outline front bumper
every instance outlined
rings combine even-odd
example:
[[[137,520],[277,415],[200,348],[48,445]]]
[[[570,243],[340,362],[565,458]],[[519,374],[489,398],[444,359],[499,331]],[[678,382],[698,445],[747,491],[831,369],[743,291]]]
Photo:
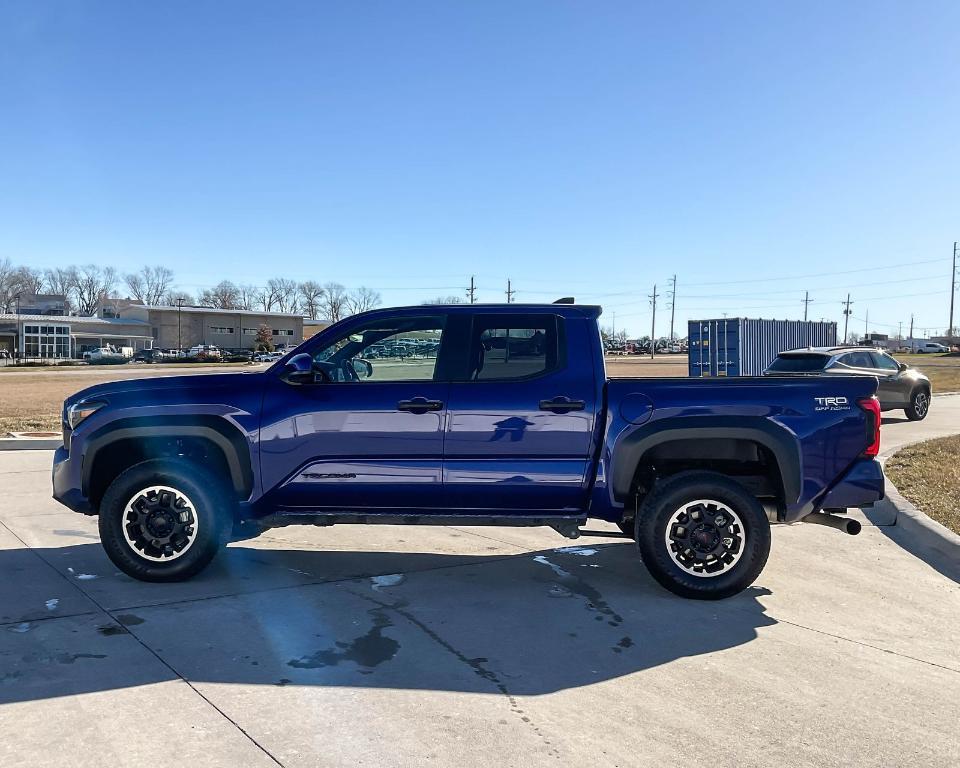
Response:
[[[66,506],[73,511],[89,515],[97,514],[88,500],[84,495],[82,489],[82,460],[72,459],[65,445],[55,450],[53,461],[52,474],[53,498]]]

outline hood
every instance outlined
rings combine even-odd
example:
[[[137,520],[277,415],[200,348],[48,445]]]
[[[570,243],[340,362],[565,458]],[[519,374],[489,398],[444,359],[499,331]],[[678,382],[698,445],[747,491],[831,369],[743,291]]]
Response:
[[[120,380],[98,384],[76,392],[64,401],[65,408],[80,401],[101,398],[109,401],[112,396],[134,396],[138,393],[158,393],[162,391],[172,390],[197,395],[224,387],[256,387],[264,375],[263,371],[238,371],[225,373],[162,376]]]

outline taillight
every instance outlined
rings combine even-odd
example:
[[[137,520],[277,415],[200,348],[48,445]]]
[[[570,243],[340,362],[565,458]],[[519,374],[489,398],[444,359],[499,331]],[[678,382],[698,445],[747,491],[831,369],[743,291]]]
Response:
[[[862,455],[866,457],[874,457],[878,455],[880,450],[880,437],[881,411],[879,402],[876,396],[859,400],[858,404],[867,414],[867,438],[869,443]]]

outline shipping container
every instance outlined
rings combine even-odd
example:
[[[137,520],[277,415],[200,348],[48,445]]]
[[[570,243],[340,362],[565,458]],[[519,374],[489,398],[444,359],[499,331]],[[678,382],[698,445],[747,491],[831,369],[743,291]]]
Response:
[[[715,376],[758,376],[765,370],[781,351],[806,347],[835,346],[837,342],[837,326],[835,322],[771,320],[740,318],[725,318],[711,320],[689,321],[689,373],[690,377]]]

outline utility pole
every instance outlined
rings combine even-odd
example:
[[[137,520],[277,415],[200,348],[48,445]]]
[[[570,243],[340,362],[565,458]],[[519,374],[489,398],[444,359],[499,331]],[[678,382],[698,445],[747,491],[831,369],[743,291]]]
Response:
[[[657,301],[657,287],[655,283],[653,288],[653,292],[650,296],[652,311],[651,336],[650,343],[650,354],[652,360],[655,355],[656,338],[655,335],[655,324]]]
[[[616,314],[614,309],[612,316],[612,324],[611,339],[615,344],[616,336]]]
[[[474,305],[475,301],[475,295],[476,289],[474,276],[470,276],[470,285],[467,291],[467,295],[469,298],[469,303]]]
[[[804,321],[806,322],[808,318],[808,306],[813,300],[809,298],[809,292],[805,290],[805,297],[803,301],[804,305]]]
[[[910,327],[909,336],[911,343],[911,352],[915,351],[914,350],[914,340],[913,342],[914,334],[914,316],[911,312]]]
[[[898,333],[898,340],[902,341],[902,331],[903,321],[901,320],[902,321],[898,321],[899,326]]]
[[[850,299],[850,295],[848,292],[846,302],[843,302],[845,308],[843,313],[845,318],[844,323],[844,330],[843,343],[846,344],[848,336],[848,325],[849,317],[851,313],[850,307],[852,303]]]
[[[512,303],[513,299],[513,296],[516,291],[512,289],[511,281],[508,277],[506,295],[507,299],[507,303]]]
[[[673,342],[675,338],[674,330],[676,286],[677,278],[675,274],[672,278],[672,288],[670,294],[670,307],[671,311],[670,332],[670,341]]]
[[[952,346],[954,334],[954,303],[956,279],[956,272],[958,249],[958,242],[955,240],[953,248],[953,256],[951,278],[950,316],[948,334]]]
[[[866,341],[869,334],[869,309],[867,308],[865,315],[865,329],[864,340]]]
[[[177,353],[179,355],[182,349],[181,318],[181,310],[184,302],[182,297],[178,297],[176,303],[178,312],[177,313],[178,338]]]

